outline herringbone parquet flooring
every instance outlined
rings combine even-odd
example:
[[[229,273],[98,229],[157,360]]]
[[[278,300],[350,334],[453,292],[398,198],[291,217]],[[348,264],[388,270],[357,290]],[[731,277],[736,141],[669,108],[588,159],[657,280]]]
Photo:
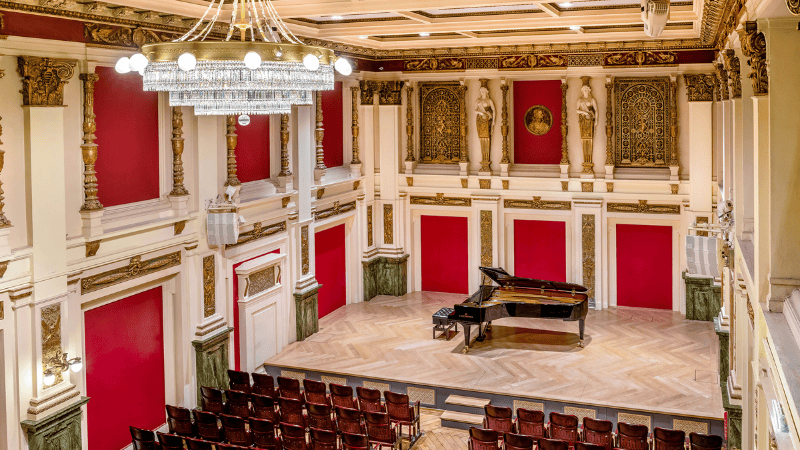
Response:
[[[292,344],[266,363],[276,365],[408,382],[596,405],[722,419],[723,412],[718,380],[718,341],[711,322],[687,321],[682,314],[666,311],[623,307],[601,311],[590,311],[586,324],[586,348],[578,348],[577,322],[523,318],[507,318],[495,322],[489,339],[481,343],[474,341],[468,354],[462,354],[463,330],[450,340],[432,339],[431,315],[439,309],[463,301],[464,295],[419,292],[400,297],[380,296],[369,302],[345,306],[320,320],[320,332],[303,341]]]
[[[442,427],[440,418],[443,411],[423,408],[420,415],[420,425],[424,435],[416,441],[413,447],[414,450],[464,450],[468,448],[468,431],[464,430]],[[408,450],[408,440],[403,440],[401,450]]]

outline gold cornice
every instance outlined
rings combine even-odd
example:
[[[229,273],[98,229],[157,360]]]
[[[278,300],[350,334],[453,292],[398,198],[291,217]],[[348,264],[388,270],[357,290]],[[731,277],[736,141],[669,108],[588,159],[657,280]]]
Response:
[[[537,197],[533,197],[533,200],[526,200],[506,199],[503,205],[507,208],[537,209],[544,210],[571,210],[571,201],[542,201],[541,197]]]
[[[181,264],[181,251],[153,258],[143,261],[141,256],[136,256],[132,258],[127,266],[105,272],[89,277],[81,279],[81,295],[85,294],[150,274],[165,269],[176,266]]]
[[[332,207],[319,211],[315,211],[314,215],[316,220],[321,220],[341,214],[351,211],[356,210],[356,202],[354,201],[340,205],[339,201],[335,201]]]
[[[607,212],[637,213],[650,214],[680,214],[680,205],[656,204],[648,204],[648,200],[639,200],[638,203],[607,203]]]
[[[286,222],[282,221],[277,223],[265,226],[263,223],[259,222],[254,223],[253,228],[249,231],[240,234],[237,243],[226,245],[226,249],[233,248],[255,240],[260,239],[280,232],[287,231]]]
[[[423,196],[411,196],[410,203],[416,205],[452,206],[466,206],[468,207],[472,205],[472,199],[466,198],[444,197],[444,193],[437,193],[435,197]]]

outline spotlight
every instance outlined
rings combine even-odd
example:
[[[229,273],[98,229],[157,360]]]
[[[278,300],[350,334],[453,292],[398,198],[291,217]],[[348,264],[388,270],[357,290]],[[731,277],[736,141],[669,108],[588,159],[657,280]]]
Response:
[[[130,59],[127,57],[123,57],[116,63],[115,68],[116,71],[121,74],[125,74],[130,72],[131,71],[130,64]]]
[[[349,76],[352,72],[352,67],[348,60],[339,57],[334,64],[334,68],[341,74],[345,76]]]
[[[182,53],[178,59],[178,65],[181,70],[185,71],[189,71],[194,70],[197,64],[197,60],[195,56],[191,53]]]
[[[305,55],[303,59],[303,63],[306,68],[311,71],[315,71],[319,68],[320,64],[319,58],[311,53]]]
[[[141,53],[137,53],[130,57],[129,61],[130,67],[132,71],[142,72],[147,65],[148,65],[148,61],[146,57]]]
[[[261,57],[256,51],[251,51],[246,54],[244,58],[244,63],[246,67],[252,70],[258,69],[261,65],[262,61]]]

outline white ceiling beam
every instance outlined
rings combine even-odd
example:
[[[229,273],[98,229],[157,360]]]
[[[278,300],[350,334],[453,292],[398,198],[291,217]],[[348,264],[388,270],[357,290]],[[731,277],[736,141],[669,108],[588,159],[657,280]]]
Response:
[[[549,3],[542,3],[538,5],[544,12],[553,17],[560,17],[561,13],[556,7]]]
[[[462,31],[457,33],[467,37],[474,38],[478,38],[478,36],[476,33]]]
[[[428,24],[432,22],[432,19],[417,13],[408,11],[392,11],[398,14],[409,19],[415,20],[425,24]]]

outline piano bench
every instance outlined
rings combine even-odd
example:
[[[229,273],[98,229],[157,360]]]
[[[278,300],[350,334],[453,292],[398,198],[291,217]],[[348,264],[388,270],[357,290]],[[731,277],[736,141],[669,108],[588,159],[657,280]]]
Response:
[[[436,332],[442,332],[448,342],[451,338],[450,332],[455,326],[455,333],[454,335],[458,333],[458,326],[457,322],[450,320],[449,317],[453,312],[453,308],[443,308],[433,314],[432,319],[433,325],[433,339],[437,339]]]

